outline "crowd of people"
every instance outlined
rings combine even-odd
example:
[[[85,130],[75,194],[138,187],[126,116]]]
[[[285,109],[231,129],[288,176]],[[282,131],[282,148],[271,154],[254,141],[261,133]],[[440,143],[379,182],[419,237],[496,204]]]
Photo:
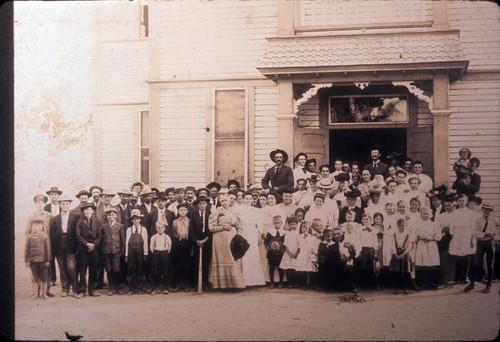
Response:
[[[466,284],[465,292],[472,290],[477,280],[486,283],[483,292],[489,292],[493,275],[498,276],[498,224],[490,213],[495,209],[475,194],[480,190],[479,160],[471,157],[470,150],[463,148],[454,166],[457,176],[451,190],[444,185],[435,187],[430,177],[424,174],[424,164],[391,152],[388,165],[382,162],[379,147],[370,150],[371,163],[363,166],[356,162],[335,160],[332,170],[329,165],[315,166],[317,161],[300,152],[295,158],[296,169],[285,166],[289,156],[280,148],[269,153],[274,166],[268,169],[260,184],[241,187],[237,180],[229,180],[225,189],[215,181],[204,187],[167,188],[163,192],[138,182],[115,194],[96,185],[75,194],[79,203],[71,209],[73,200],[56,187],[34,197],[36,211],[28,220],[26,231],[25,261],[33,283],[33,298],[52,298],[51,287],[55,287],[57,262],[63,297],[100,296],[98,290],[105,288],[104,277],[106,272],[108,294],[156,294],[180,291],[209,291],[220,289],[262,286],[324,291],[357,291],[361,288],[391,288],[396,294]],[[111,203],[117,194],[120,201],[115,205]]]

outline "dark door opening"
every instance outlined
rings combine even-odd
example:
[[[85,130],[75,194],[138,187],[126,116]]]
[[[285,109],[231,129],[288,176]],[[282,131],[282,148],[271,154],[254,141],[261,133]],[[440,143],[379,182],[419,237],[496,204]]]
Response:
[[[392,152],[399,152],[406,156],[407,148],[407,128],[375,128],[373,129],[344,129],[330,130],[329,135],[329,164],[333,167],[335,159],[339,158],[343,161],[347,161],[351,162],[358,161],[362,166],[371,162],[370,155],[370,148],[375,145],[379,147],[382,155],[381,160],[387,163],[386,157]]]

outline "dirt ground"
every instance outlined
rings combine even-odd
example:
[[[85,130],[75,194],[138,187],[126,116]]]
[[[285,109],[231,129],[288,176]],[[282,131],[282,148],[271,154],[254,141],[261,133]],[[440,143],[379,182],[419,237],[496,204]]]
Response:
[[[469,294],[463,292],[464,284],[437,291],[412,292],[408,295],[394,295],[391,290],[373,291],[361,291],[360,295],[366,299],[366,303],[340,303],[339,298],[343,293],[326,293],[298,290],[257,288],[240,291],[214,292],[199,295],[195,293],[174,293],[163,295],[106,296],[107,290],[101,290],[99,298],[87,297],[78,300],[71,297],[61,298],[59,280],[53,291],[57,297],[45,300],[30,300],[31,288],[28,271],[17,252],[16,267],[16,340],[66,340],[65,331],[73,335],[82,335],[84,340],[427,340],[490,340],[495,338],[499,331],[499,296],[500,282],[495,282],[489,295],[479,292],[485,286],[480,284]]]

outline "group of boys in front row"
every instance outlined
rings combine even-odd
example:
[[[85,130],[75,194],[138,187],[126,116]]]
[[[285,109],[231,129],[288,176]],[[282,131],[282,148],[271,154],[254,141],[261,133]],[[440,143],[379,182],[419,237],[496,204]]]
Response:
[[[252,206],[262,209],[266,204],[262,197],[274,196],[286,213],[285,234],[279,235],[281,242],[271,238],[277,234],[264,234],[269,266],[280,270],[280,288],[285,272],[289,287],[315,288],[321,290],[340,288],[356,291],[360,285],[377,288],[388,279],[397,283],[395,293],[408,293],[407,287],[437,289],[437,283],[446,284],[451,280],[465,284],[467,275],[470,282],[464,291],[469,292],[483,271],[483,258],[486,254],[486,286],[483,292],[489,292],[491,284],[494,237],[498,225],[491,215],[493,208],[489,203],[482,203],[482,214],[465,207],[480,203],[480,198],[446,193],[446,187],[433,188],[426,196],[400,197],[388,185],[408,189],[406,181],[387,180],[387,189],[382,202],[380,184],[370,172],[371,183],[368,187],[369,199],[361,199],[359,190],[348,172],[341,172],[333,177],[340,187],[331,192],[332,184],[326,185],[314,174],[306,179],[299,179],[295,191],[287,189],[277,193],[254,186],[246,193],[234,179],[228,182],[229,196],[232,208],[237,208],[245,196],[252,196]],[[198,191],[193,186],[182,189],[167,188],[164,192],[146,187],[140,181],[119,193],[119,205],[110,205],[115,194],[96,186],[78,192],[79,205],[70,210],[72,198],[60,196],[63,192],[54,186],[45,193],[49,196],[35,195],[36,213],[29,218],[26,232],[25,259],[33,281],[33,298],[54,296],[49,290],[55,279],[54,258],[58,264],[63,297],[68,296],[71,288],[73,297],[100,296],[96,289],[102,288],[104,269],[109,283],[108,295],[123,294],[122,283],[128,284],[130,295],[144,293],[144,284],[149,281],[151,294],[190,289],[196,282],[198,268],[202,267],[203,289],[210,290],[207,273],[211,250],[211,233],[207,226],[210,213],[219,205],[220,184],[213,182]],[[272,224],[279,232],[284,217],[272,215]],[[332,199],[330,204],[337,208],[336,218],[324,203]],[[431,197],[432,210],[421,202]],[[289,266],[298,264],[295,259],[306,260],[301,267]],[[309,194],[311,198],[308,205],[300,205]],[[275,287],[271,271],[268,286]]]

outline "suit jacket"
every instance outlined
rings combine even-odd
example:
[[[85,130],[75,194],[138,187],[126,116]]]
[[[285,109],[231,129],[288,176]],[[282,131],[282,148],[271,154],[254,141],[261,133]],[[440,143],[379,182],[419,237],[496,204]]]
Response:
[[[293,190],[294,186],[293,170],[289,167],[283,164],[276,175],[276,164],[274,166],[267,170],[265,176],[262,178],[261,183],[263,188],[266,189],[270,188],[269,183],[270,181],[272,187],[278,187],[280,194],[284,189],[288,188]]]
[[[102,236],[102,229],[97,219],[94,215],[91,219],[91,225],[85,218],[80,218],[77,223],[76,230],[76,235],[78,243],[78,251],[87,251],[88,249],[86,245],[88,243],[94,243],[97,249],[101,248],[100,247]]]
[[[49,204],[45,205],[44,210],[49,213],[52,214],[52,203],[47,203]]]
[[[83,214],[80,208],[82,207],[79,204],[78,206],[70,210],[70,213],[72,213],[80,217],[80,218],[83,217]]]
[[[216,201],[214,201],[214,200],[211,196],[210,198],[210,203],[207,203],[211,206],[213,206],[215,202],[215,207],[216,208],[217,208],[221,206],[220,200],[217,197]],[[208,205],[207,206],[208,208]]]
[[[117,221],[118,221],[124,225],[125,229],[129,227],[130,226],[129,223],[128,218],[130,215],[130,206],[127,204],[123,210],[120,204],[116,205],[116,206],[118,210]]]
[[[207,242],[211,244],[212,234],[209,229],[209,217],[211,213],[207,208],[205,211],[204,220],[205,228],[205,232],[203,232],[203,226],[199,210],[193,210],[191,214],[192,218],[190,221],[190,235],[195,243],[198,240],[202,240],[207,237],[210,239]]]
[[[105,223],[102,227],[102,254],[113,254],[113,242],[111,237],[113,232],[109,224]],[[116,227],[114,228],[119,230],[119,254],[124,256],[125,252],[125,243],[126,239],[125,230],[124,226],[121,223],[117,222],[115,223]]]
[[[50,239],[52,248],[52,252],[53,256],[57,257],[62,256],[63,245],[62,236],[62,220],[61,213],[51,219],[50,224]],[[76,236],[76,226],[80,216],[73,213],[69,212],[67,227],[67,237],[65,241],[66,243],[65,247],[69,254],[76,254],[78,244]]]
[[[355,206],[353,210],[355,213],[354,222],[361,224],[361,216],[363,213],[363,209],[362,209],[359,207]],[[349,208],[347,207],[345,207],[339,210],[339,218],[338,223],[341,224],[345,222],[346,222],[346,215],[347,211]]]
[[[388,177],[388,165],[384,163],[381,161],[379,161],[379,162],[376,169],[374,168],[373,163],[368,164],[364,166],[364,169],[368,169],[372,174],[373,175],[379,175],[379,174],[384,176],[384,179]]]
[[[141,211],[141,213],[145,216],[147,216],[150,212],[154,211],[155,207],[156,208],[151,202],[151,211],[148,211],[148,210],[145,204],[143,202],[139,207],[139,208]]]
[[[154,210],[149,213],[146,217],[146,221],[145,226],[147,230],[148,234],[149,241],[153,235],[156,234],[156,224],[158,220],[159,209],[155,208]],[[173,212],[165,208],[165,216],[168,225],[165,230],[165,232],[172,240],[172,230],[173,222],[176,218]]]
[[[480,190],[481,176],[476,173],[475,173],[470,176],[470,184],[466,185],[462,183],[457,177],[451,188],[456,190],[457,194],[465,194],[469,197],[473,196]]]

